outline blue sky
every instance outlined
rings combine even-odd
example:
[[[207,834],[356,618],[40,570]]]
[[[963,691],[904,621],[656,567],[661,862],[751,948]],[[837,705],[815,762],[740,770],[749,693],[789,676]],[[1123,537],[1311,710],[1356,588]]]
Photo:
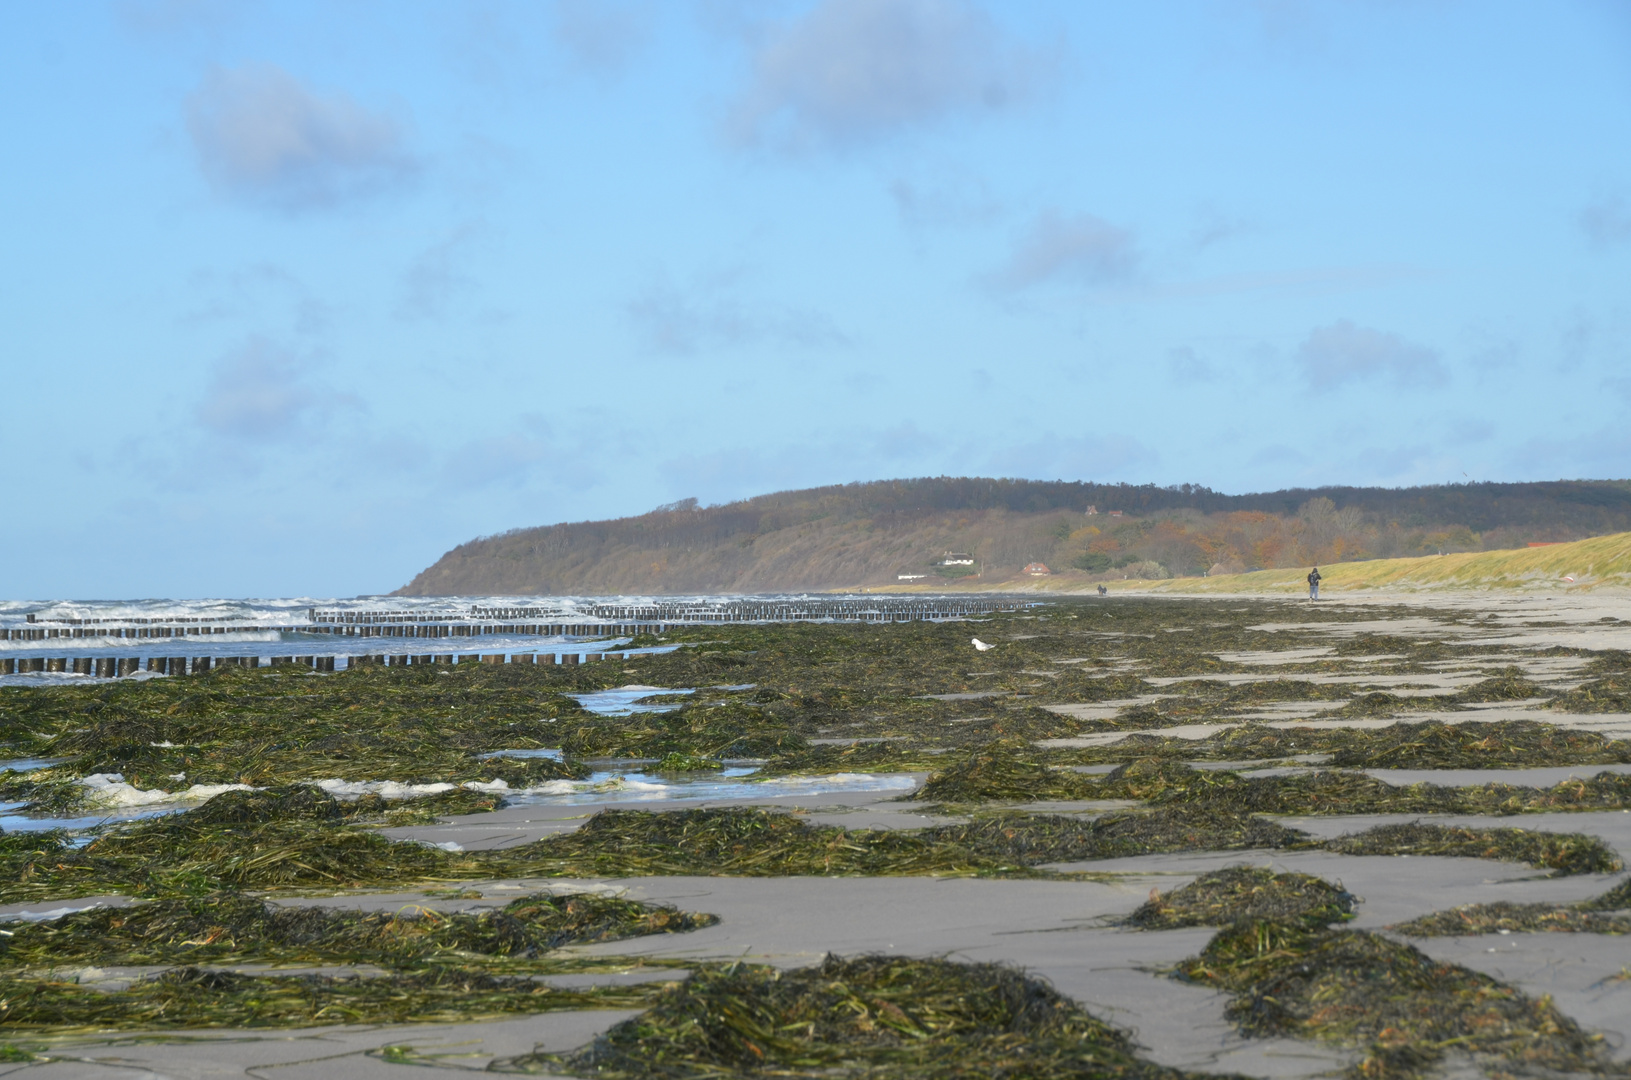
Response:
[[[520,526],[636,513],[687,495],[709,502],[822,483],[944,473],[1208,485],[1230,493],[1292,486],[1631,476],[1631,4],[1374,0],[1150,3],[911,0],[231,3],[225,0],[119,0],[7,6],[0,13],[0,93],[9,120],[0,270],[0,431],[10,511],[0,537],[0,595],[44,597],[351,594],[391,590],[461,540]]]

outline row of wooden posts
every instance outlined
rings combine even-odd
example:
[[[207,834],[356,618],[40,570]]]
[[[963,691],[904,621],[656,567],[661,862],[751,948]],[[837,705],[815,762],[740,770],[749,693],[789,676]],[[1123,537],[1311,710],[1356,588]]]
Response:
[[[195,637],[252,632],[310,633],[349,637],[401,637],[423,639],[471,637],[493,635],[595,637],[631,636],[642,632],[660,634],[668,629],[667,624],[464,624],[420,623],[406,621],[387,624],[331,624],[200,626],[53,627],[39,626],[0,628],[0,641],[31,641],[61,639],[101,639],[144,640]]]
[[[713,601],[687,600],[590,604],[578,611],[578,618],[608,621],[584,622],[538,621],[555,613],[543,607],[476,608],[456,613],[428,611],[349,611],[309,609],[309,623],[269,625],[237,618],[217,622],[196,618],[107,620],[75,619],[39,620],[30,614],[28,626],[0,628],[0,641],[41,641],[59,639],[147,640],[202,637],[247,632],[310,633],[357,638],[451,639],[496,635],[581,637],[586,638],[662,634],[676,625],[819,621],[886,623],[973,617],[1022,608],[1034,601],[973,598],[849,597],[826,599],[749,598]]]
[[[257,656],[217,656],[213,657],[98,657],[0,658],[0,675],[39,673],[72,673],[105,678],[125,677],[141,671],[171,675],[198,674],[214,669],[233,667],[260,668],[264,659]],[[369,665],[404,666],[451,665],[463,663],[549,665],[571,666],[608,659],[626,660],[641,654],[626,652],[408,655],[398,654],[373,654],[346,657],[348,668]],[[336,656],[274,656],[266,659],[266,667],[294,666],[328,672],[336,671]]]

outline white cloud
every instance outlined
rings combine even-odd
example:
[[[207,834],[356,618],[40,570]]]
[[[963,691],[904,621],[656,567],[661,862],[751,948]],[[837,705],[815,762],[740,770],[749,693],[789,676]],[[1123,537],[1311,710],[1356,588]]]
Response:
[[[960,112],[996,112],[1028,94],[1033,85],[1051,75],[1049,58],[1009,42],[985,12],[968,0],[823,0],[804,16],[765,35],[754,56],[752,81],[734,104],[728,134],[740,145],[771,145],[794,151],[860,144]]]
[[[1396,386],[1416,386],[1443,383],[1446,374],[1435,350],[1407,342],[1397,335],[1361,327],[1348,320],[1340,320],[1332,325],[1314,330],[1298,350],[1296,360],[1308,385],[1316,391],[1330,390],[1349,382],[1384,378]]]
[[[1091,285],[1103,285],[1129,279],[1137,268],[1138,255],[1132,233],[1090,214],[1067,216],[1051,210],[1040,214],[1027,233],[1016,244],[1005,267],[996,276],[995,283],[1010,288],[1023,288],[1057,278],[1072,279]]]
[[[271,65],[254,65],[233,69],[213,68],[187,101],[187,125],[203,171],[218,191],[286,210],[325,207],[395,189],[415,177],[420,166],[407,150],[401,125],[389,115],[366,109],[344,94],[318,95],[282,69]]]

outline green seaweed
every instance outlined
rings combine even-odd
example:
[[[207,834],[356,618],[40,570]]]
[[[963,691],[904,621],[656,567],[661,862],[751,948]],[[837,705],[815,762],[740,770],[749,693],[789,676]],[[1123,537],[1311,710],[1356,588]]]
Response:
[[[909,799],[945,803],[973,803],[991,801],[1027,801],[1041,799],[1076,800],[1094,798],[1095,784],[1081,775],[1024,759],[1020,755],[1024,748],[1010,743],[1000,742],[973,752],[934,774]]]
[[[568,1073],[610,1078],[678,1080],[776,1076],[885,1076],[919,1080],[1004,1076],[1040,1080],[1083,1076],[1152,1080],[1185,1075],[1140,1057],[1131,1038],[1085,1011],[1043,981],[1008,966],[886,956],[828,957],[820,965],[788,971],[740,964],[704,969],[661,993],[648,1011],[615,1027],[583,1051],[565,1058],[540,1052],[493,1063],[493,1072]]]
[[[1230,992],[1227,1014],[1246,1036],[1289,1036],[1330,1042],[1361,1049],[1366,1056],[1349,1071],[1355,1077],[1418,1077],[1430,1071],[1449,1049],[1471,1055],[1488,1069],[1509,1075],[1571,1073],[1620,1074],[1599,1037],[1589,1035],[1545,998],[1535,999],[1487,975],[1433,959],[1406,944],[1364,931],[1316,929],[1301,921],[1246,920],[1220,930],[1201,953],[1178,966],[1174,973],[1180,979]]]
[[[1631,763],[1631,741],[1611,741],[1596,733],[1573,730],[1533,721],[1508,721],[1454,725],[1430,721],[1416,724],[1400,723],[1356,737],[1354,732],[1342,732],[1341,745],[1333,747],[1330,765],[1339,768],[1460,769],[1520,768],[1528,766]]]
[[[594,894],[537,894],[520,897],[500,908],[447,913],[428,908],[368,912],[307,906],[281,906],[241,895],[167,898],[121,907],[96,908],[46,921],[19,924],[0,940],[0,968],[73,965],[211,965],[252,962],[323,964],[368,964],[397,969],[501,959],[537,959],[565,945],[609,941],[651,934],[681,932],[716,923],[716,917]]]
[[[695,772],[720,771],[725,767],[719,759],[678,752],[671,752],[649,770],[658,774],[669,774]]]
[[[1631,933],[1631,878],[1621,881],[1601,895],[1571,904],[1502,902],[1463,905],[1446,911],[1435,912],[1390,928],[1405,935],[1425,937],[1520,932],[1566,932],[1620,934]]]
[[[1308,835],[1254,816],[1181,807],[1111,813],[1092,819],[1057,816],[1014,814],[981,815],[969,824],[940,826],[920,833],[926,839],[963,848],[975,853],[1027,865],[1118,858],[1160,853],[1207,850],[1279,849],[1313,845]]]
[[[1167,894],[1152,889],[1150,899],[1125,919],[1124,924],[1149,931],[1194,926],[1225,926],[1243,921],[1266,920],[1302,922],[1312,926],[1323,926],[1352,918],[1358,897],[1313,875],[1272,871],[1266,868],[1232,867],[1200,876],[1194,881]]]
[[[1466,936],[1496,933],[1541,932],[1597,933],[1617,935],[1631,933],[1631,915],[1590,910],[1584,905],[1500,902],[1466,905],[1432,913],[1389,927],[1393,932],[1412,937]]]
[[[0,1024],[9,1030],[59,1033],[108,1030],[309,1027],[319,1025],[471,1021],[558,1010],[639,1007],[655,992],[649,987],[605,987],[564,991],[530,978],[498,976],[449,966],[383,976],[253,975],[188,967],[174,969],[140,980],[119,991],[101,991],[66,982],[0,978]]]
[[[603,810],[575,832],[504,850],[504,864],[530,875],[609,876],[661,874],[738,876],[950,875],[993,874],[1033,876],[1017,863],[920,834],[887,830],[855,830],[813,825],[792,814],[748,808],[718,808],[659,812]]]
[[[1476,828],[1415,823],[1384,824],[1365,831],[1326,842],[1326,849],[1342,854],[1377,855],[1456,856],[1526,863],[1535,867],[1552,871],[1554,876],[1617,872],[1624,867],[1620,858],[1597,837],[1581,834],[1560,834],[1513,828]]]

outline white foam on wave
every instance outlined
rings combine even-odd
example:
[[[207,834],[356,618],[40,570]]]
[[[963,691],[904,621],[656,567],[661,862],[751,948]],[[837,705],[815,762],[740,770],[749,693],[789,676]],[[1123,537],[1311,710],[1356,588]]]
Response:
[[[728,775],[681,780],[654,777],[638,772],[600,772],[582,780],[556,779],[516,789],[500,778],[490,781],[407,783],[396,781],[355,781],[333,778],[307,782],[338,799],[350,801],[369,794],[393,801],[427,797],[461,789],[532,800],[559,798],[573,802],[608,797],[637,801],[704,798],[715,799],[750,799],[797,793],[906,791],[916,787],[917,779],[905,774],[840,773],[827,775],[774,777],[760,780]],[[225,792],[260,790],[245,784],[194,784],[183,790],[141,789],[127,783],[121,773],[96,773],[81,779],[95,806],[113,811],[200,803]]]
[[[597,618],[581,613],[589,607],[609,603],[630,606],[679,603],[710,606],[746,599],[792,602],[814,600],[829,601],[840,597],[805,593],[759,594],[729,594],[680,596],[608,595],[533,596],[501,595],[475,595],[432,597],[368,596],[345,598],[288,597],[284,598],[229,598],[101,600],[0,600],[0,626],[24,625],[30,613],[43,625],[59,620],[197,619],[214,622],[242,620],[248,630],[256,623],[267,625],[288,625],[305,621],[309,610],[394,613],[445,612],[451,609],[523,609],[537,612],[544,621],[597,622]]]
[[[159,789],[140,789],[126,782],[122,773],[95,773],[80,779],[79,783],[88,789],[90,799],[94,804],[111,808],[128,808],[150,806],[174,802],[201,802],[228,791],[243,791],[254,790],[250,785],[238,784],[205,785],[195,784],[184,790],[172,792]]]
[[[315,781],[315,786],[337,798],[355,799],[368,794],[375,794],[387,800],[396,800],[434,795],[455,790],[457,785],[447,782],[420,784],[403,783],[395,781],[344,781],[337,778]]]

